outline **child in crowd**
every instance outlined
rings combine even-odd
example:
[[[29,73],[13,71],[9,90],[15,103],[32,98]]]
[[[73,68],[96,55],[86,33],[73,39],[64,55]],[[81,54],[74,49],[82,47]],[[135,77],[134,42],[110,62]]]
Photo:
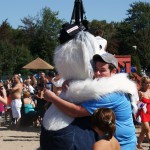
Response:
[[[117,140],[113,135],[114,135],[116,129],[115,122],[115,115],[113,111],[111,109],[107,108],[100,108],[95,111],[91,118],[91,124],[94,130],[99,134],[100,138],[100,140],[95,143],[92,150],[120,150],[120,146],[118,141]]]

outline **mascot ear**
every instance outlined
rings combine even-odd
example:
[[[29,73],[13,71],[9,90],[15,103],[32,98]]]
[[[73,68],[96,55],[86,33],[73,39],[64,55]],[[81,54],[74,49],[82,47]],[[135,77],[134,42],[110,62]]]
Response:
[[[80,32],[80,31],[86,29],[82,26],[79,26],[75,24],[69,25],[71,24],[65,24],[61,27],[63,27],[60,32],[60,37],[59,38],[60,44],[62,44],[72,39],[76,36],[76,34]]]

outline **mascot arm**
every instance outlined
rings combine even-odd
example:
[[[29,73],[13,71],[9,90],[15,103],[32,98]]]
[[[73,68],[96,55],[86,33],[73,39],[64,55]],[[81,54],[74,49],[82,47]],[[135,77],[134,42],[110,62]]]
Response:
[[[51,102],[62,111],[71,117],[75,117],[73,118],[80,117],[88,116],[90,115],[88,111],[84,108],[82,106],[78,105],[75,104],[62,99],[49,90],[45,90],[44,95],[44,99]]]

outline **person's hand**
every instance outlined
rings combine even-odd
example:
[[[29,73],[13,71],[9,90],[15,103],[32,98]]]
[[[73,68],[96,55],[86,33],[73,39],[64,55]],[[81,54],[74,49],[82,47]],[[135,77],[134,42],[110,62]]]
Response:
[[[52,102],[53,101],[53,97],[56,96],[55,93],[45,88],[44,91],[44,99],[49,102]]]
[[[62,85],[62,91],[64,91],[64,92],[68,90],[69,86],[69,82],[70,84],[71,80],[65,80]]]
[[[0,88],[2,89],[0,89],[3,95],[3,97],[6,97],[7,93],[6,95],[6,91],[4,87],[4,86]]]

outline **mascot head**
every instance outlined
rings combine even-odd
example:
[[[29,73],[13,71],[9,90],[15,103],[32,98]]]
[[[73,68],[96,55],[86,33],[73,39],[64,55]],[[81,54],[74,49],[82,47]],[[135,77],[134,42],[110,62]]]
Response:
[[[93,76],[92,59],[93,55],[97,53],[97,50],[99,50],[99,46],[96,39],[93,35],[86,31],[83,31],[83,29],[76,25],[70,25],[66,28],[62,29],[60,35],[60,41],[61,45],[55,48],[54,60],[55,66],[57,70],[62,76],[63,78],[68,79],[79,80],[83,80],[87,78],[92,78]]]

